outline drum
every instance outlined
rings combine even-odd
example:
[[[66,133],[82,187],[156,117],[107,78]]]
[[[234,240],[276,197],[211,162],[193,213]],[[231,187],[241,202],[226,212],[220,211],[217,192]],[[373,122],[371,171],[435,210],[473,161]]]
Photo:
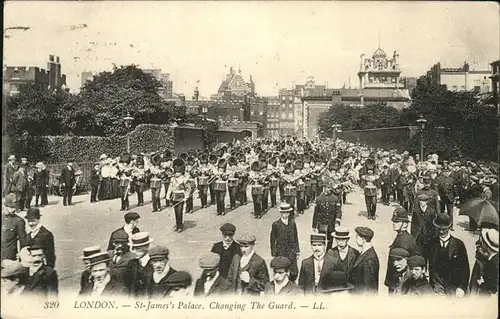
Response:
[[[184,195],[185,197],[184,191],[177,190],[172,192],[172,200],[178,202],[184,200]]]
[[[198,177],[198,185],[203,186],[208,185],[208,182],[209,178],[210,177],[206,176],[203,175]]]
[[[129,185],[130,181],[130,179],[126,178],[121,178],[120,181],[119,186],[122,187],[127,187]]]
[[[234,187],[238,186],[239,179],[237,178],[229,178],[228,181],[228,186],[230,187]]]
[[[252,185],[252,195],[262,195],[263,193],[263,186],[258,184],[256,185]]]
[[[285,196],[295,196],[296,194],[296,188],[294,186],[288,185],[286,187],[285,185],[284,192]]]
[[[162,180],[158,178],[152,178],[150,182],[150,188],[153,189],[161,188],[162,182]]]
[[[270,181],[270,186],[273,187],[278,187],[279,185],[279,180],[276,178],[271,178]]]
[[[298,183],[296,190],[296,191],[301,192],[301,191],[305,191],[305,183]]]
[[[214,189],[214,190],[221,191],[225,191],[226,189],[226,181],[220,180],[216,181],[215,180]]]

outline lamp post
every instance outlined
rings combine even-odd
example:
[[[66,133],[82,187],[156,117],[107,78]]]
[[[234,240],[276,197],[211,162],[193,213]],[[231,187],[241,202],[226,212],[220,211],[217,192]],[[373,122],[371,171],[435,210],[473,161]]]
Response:
[[[424,156],[423,139],[423,131],[427,122],[427,120],[421,115],[420,115],[416,122],[420,125],[420,160],[423,161],[424,161]]]
[[[131,117],[130,113],[127,113],[127,116],[123,118],[125,125],[125,126],[127,129],[127,131],[130,129],[132,122],[134,119],[135,118]],[[129,132],[127,132],[127,149],[127,153],[130,153],[130,141]]]

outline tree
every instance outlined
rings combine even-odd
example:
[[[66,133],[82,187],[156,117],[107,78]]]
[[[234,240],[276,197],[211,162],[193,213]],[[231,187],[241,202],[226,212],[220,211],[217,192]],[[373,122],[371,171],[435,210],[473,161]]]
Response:
[[[173,103],[164,103],[157,92],[161,84],[151,75],[145,73],[134,65],[117,67],[111,72],[102,72],[91,81],[87,83],[78,94],[69,100],[64,107],[63,119],[64,132],[68,134],[106,136],[128,133],[122,119],[130,113],[134,118],[134,125],[149,123],[150,124],[164,124],[172,120]]]

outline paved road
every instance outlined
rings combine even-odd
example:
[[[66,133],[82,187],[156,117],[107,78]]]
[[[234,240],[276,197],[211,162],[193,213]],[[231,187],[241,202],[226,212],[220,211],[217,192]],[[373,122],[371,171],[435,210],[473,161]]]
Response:
[[[171,250],[171,265],[178,270],[187,270],[196,278],[201,272],[198,266],[198,257],[209,251],[213,243],[220,240],[219,226],[228,221],[236,225],[238,234],[246,230],[257,237],[256,252],[269,263],[271,259],[270,252],[269,235],[272,222],[280,217],[277,208],[271,210],[261,219],[254,219],[252,213],[253,206],[251,202],[223,216],[217,216],[214,205],[200,211],[200,200],[195,198],[195,212],[185,216],[185,232],[177,233],[173,231],[174,219],[172,207],[156,213],[151,213],[150,192],[145,192],[146,206],[135,207],[136,197],[131,197],[131,211],[137,211],[141,216],[139,229],[150,232],[156,244],[166,245]],[[123,212],[119,211],[120,199],[89,203],[89,195],[74,196],[74,206],[66,207],[62,206],[62,197],[49,197],[50,205],[42,209],[42,223],[54,233],[57,259],[56,266],[60,279],[61,292],[75,294],[79,287],[79,272],[83,266],[79,258],[84,247],[97,244],[105,248],[111,232],[123,224]],[[381,294],[385,294],[387,290],[383,285],[387,262],[388,248],[395,236],[390,219],[394,207],[378,204],[376,221],[367,220],[364,199],[361,189],[349,194],[344,209],[342,224],[353,232],[355,226],[368,226],[376,232],[372,243],[379,256],[381,265],[380,274]],[[309,240],[312,219],[313,207],[296,219],[301,251],[301,259],[311,255]],[[474,246],[477,236],[464,230],[468,224],[468,219],[455,211],[455,231],[451,234],[463,240],[467,248],[471,267],[474,261]],[[350,240],[350,245],[356,245],[354,236]]]

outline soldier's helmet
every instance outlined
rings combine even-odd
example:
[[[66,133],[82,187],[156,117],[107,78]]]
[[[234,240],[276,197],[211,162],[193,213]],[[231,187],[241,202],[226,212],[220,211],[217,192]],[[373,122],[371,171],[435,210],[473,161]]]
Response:
[[[209,158],[209,162],[213,164],[216,164],[218,160],[218,156],[215,154],[210,154],[208,160]]]
[[[221,168],[226,168],[227,164],[227,163],[226,159],[222,158],[221,157],[218,161],[218,167]]]
[[[237,157],[240,162],[244,162],[246,161],[246,157],[245,154],[241,153],[240,152],[237,156]]]
[[[200,157],[200,163],[203,164],[207,164],[208,162],[208,158],[207,154],[202,154]]]
[[[238,163],[238,162],[237,158],[233,155],[229,157],[228,160],[229,165],[234,166],[232,165],[237,165]]]

